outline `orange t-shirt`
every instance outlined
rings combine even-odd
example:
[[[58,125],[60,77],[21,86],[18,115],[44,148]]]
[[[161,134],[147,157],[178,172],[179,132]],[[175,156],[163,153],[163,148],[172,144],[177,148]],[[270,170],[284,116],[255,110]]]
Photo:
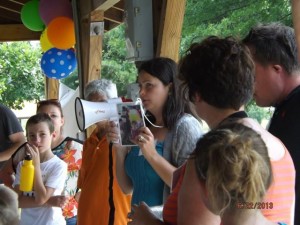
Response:
[[[163,212],[163,219],[165,223],[165,224],[172,225],[177,225],[177,212],[178,198],[178,194],[180,190],[183,181],[186,165],[187,164],[183,164],[183,165],[180,169],[180,174],[178,180],[174,182],[173,180],[172,185],[172,191],[164,205]],[[173,178],[174,180],[174,176],[173,174]]]
[[[265,199],[261,204],[262,208],[264,206],[265,209],[261,209],[265,217],[274,222],[279,222],[277,221],[283,222],[290,225],[291,217],[291,212],[294,212],[293,204],[295,197],[295,170],[294,166],[293,161],[287,149],[285,149],[285,154],[283,158],[277,161],[271,161],[273,173],[273,182],[271,186],[267,192]]]
[[[78,180],[78,187],[81,188],[81,193],[78,206],[77,225],[107,225],[109,220],[110,207],[109,200],[109,145],[105,137],[99,140],[95,130],[88,139],[84,143],[82,164]],[[131,200],[131,196],[127,195],[124,195],[119,186],[116,178],[115,169],[116,168],[115,161],[115,152],[113,151],[113,171],[114,176],[113,185],[113,201],[115,209],[114,218],[114,225],[127,225],[127,215],[131,208],[130,204]]]

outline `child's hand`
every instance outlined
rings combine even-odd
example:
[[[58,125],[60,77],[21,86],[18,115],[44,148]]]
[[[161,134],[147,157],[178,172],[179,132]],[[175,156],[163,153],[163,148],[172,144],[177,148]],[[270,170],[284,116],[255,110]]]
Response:
[[[56,196],[51,196],[47,202],[46,204],[51,206],[54,207],[58,207],[63,208],[68,201],[69,199],[69,197],[64,195],[60,195]]]
[[[38,166],[39,168],[40,164],[40,157],[38,148],[36,146],[28,144],[26,144],[26,152],[30,154],[32,158],[33,162],[34,167],[35,166]]]

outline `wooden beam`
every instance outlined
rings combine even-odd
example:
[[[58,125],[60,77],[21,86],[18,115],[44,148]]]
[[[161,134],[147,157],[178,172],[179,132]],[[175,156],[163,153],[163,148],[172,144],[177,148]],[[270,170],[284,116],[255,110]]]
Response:
[[[154,52],[156,53],[158,48],[158,44],[159,34],[161,31],[160,25],[161,17],[164,17],[164,15],[162,15],[162,9],[163,7],[165,11],[165,0],[154,0],[152,1],[153,15],[153,44]]]
[[[121,11],[117,9],[113,8],[111,8],[109,9],[104,12],[104,19],[110,21],[120,24],[122,23],[124,19],[124,15],[123,11]]]
[[[119,25],[120,25],[120,23],[116,23],[111,21],[105,20],[104,23],[104,28],[105,32],[107,32],[111,30]]]
[[[19,2],[9,1],[1,1],[1,3],[0,8],[7,9],[5,10],[12,11],[18,13],[20,12],[22,7],[23,7],[23,5],[18,3]]]
[[[157,43],[156,56],[160,56],[172,58],[173,60],[178,61],[179,55],[179,48],[180,44],[183,21],[184,17],[186,0],[164,0],[161,6],[161,13],[160,18],[159,31],[157,39]]]
[[[79,0],[81,6],[80,11],[81,16],[84,17],[88,16],[93,11],[105,11],[110,8],[114,5],[120,1],[121,0],[88,0],[82,1],[84,0]],[[72,0],[74,1],[76,0]]]
[[[92,6],[91,5],[91,1],[81,0],[72,0],[73,12],[73,17],[75,25],[76,43],[76,52],[78,63],[78,75],[79,81],[80,97],[83,97],[84,86],[86,82],[85,76],[89,73],[89,62],[90,40],[90,14]]]
[[[36,32],[32,31],[27,28],[22,24],[15,24],[11,25],[0,25],[0,42],[13,41],[20,41],[39,40],[40,38],[41,32]]]
[[[123,11],[124,11],[124,0],[122,0],[120,1],[113,6],[113,8]]]
[[[1,18],[5,18],[12,21],[15,21],[15,23],[20,22],[21,22],[21,18],[19,17],[21,17],[19,12],[13,10],[9,10],[0,6],[0,8]]]
[[[100,10],[105,11],[112,7],[120,1],[121,0],[93,0],[93,5],[97,8],[93,9],[98,11]]]

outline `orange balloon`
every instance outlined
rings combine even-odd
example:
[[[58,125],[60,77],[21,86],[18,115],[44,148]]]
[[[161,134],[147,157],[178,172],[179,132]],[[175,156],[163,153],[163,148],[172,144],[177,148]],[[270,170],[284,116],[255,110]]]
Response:
[[[59,49],[68,49],[74,46],[75,44],[75,31],[74,24],[73,20],[67,17],[57,17],[51,21],[48,25],[47,30],[47,35],[50,42],[53,46]]]

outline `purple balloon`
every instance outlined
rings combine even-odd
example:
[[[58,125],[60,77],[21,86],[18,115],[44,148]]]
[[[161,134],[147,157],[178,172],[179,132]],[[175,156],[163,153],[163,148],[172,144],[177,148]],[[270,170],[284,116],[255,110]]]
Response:
[[[69,0],[41,0],[39,4],[39,9],[40,17],[47,26],[54,18],[63,16],[64,17],[68,17],[72,19],[73,19],[72,8],[72,6]]]

